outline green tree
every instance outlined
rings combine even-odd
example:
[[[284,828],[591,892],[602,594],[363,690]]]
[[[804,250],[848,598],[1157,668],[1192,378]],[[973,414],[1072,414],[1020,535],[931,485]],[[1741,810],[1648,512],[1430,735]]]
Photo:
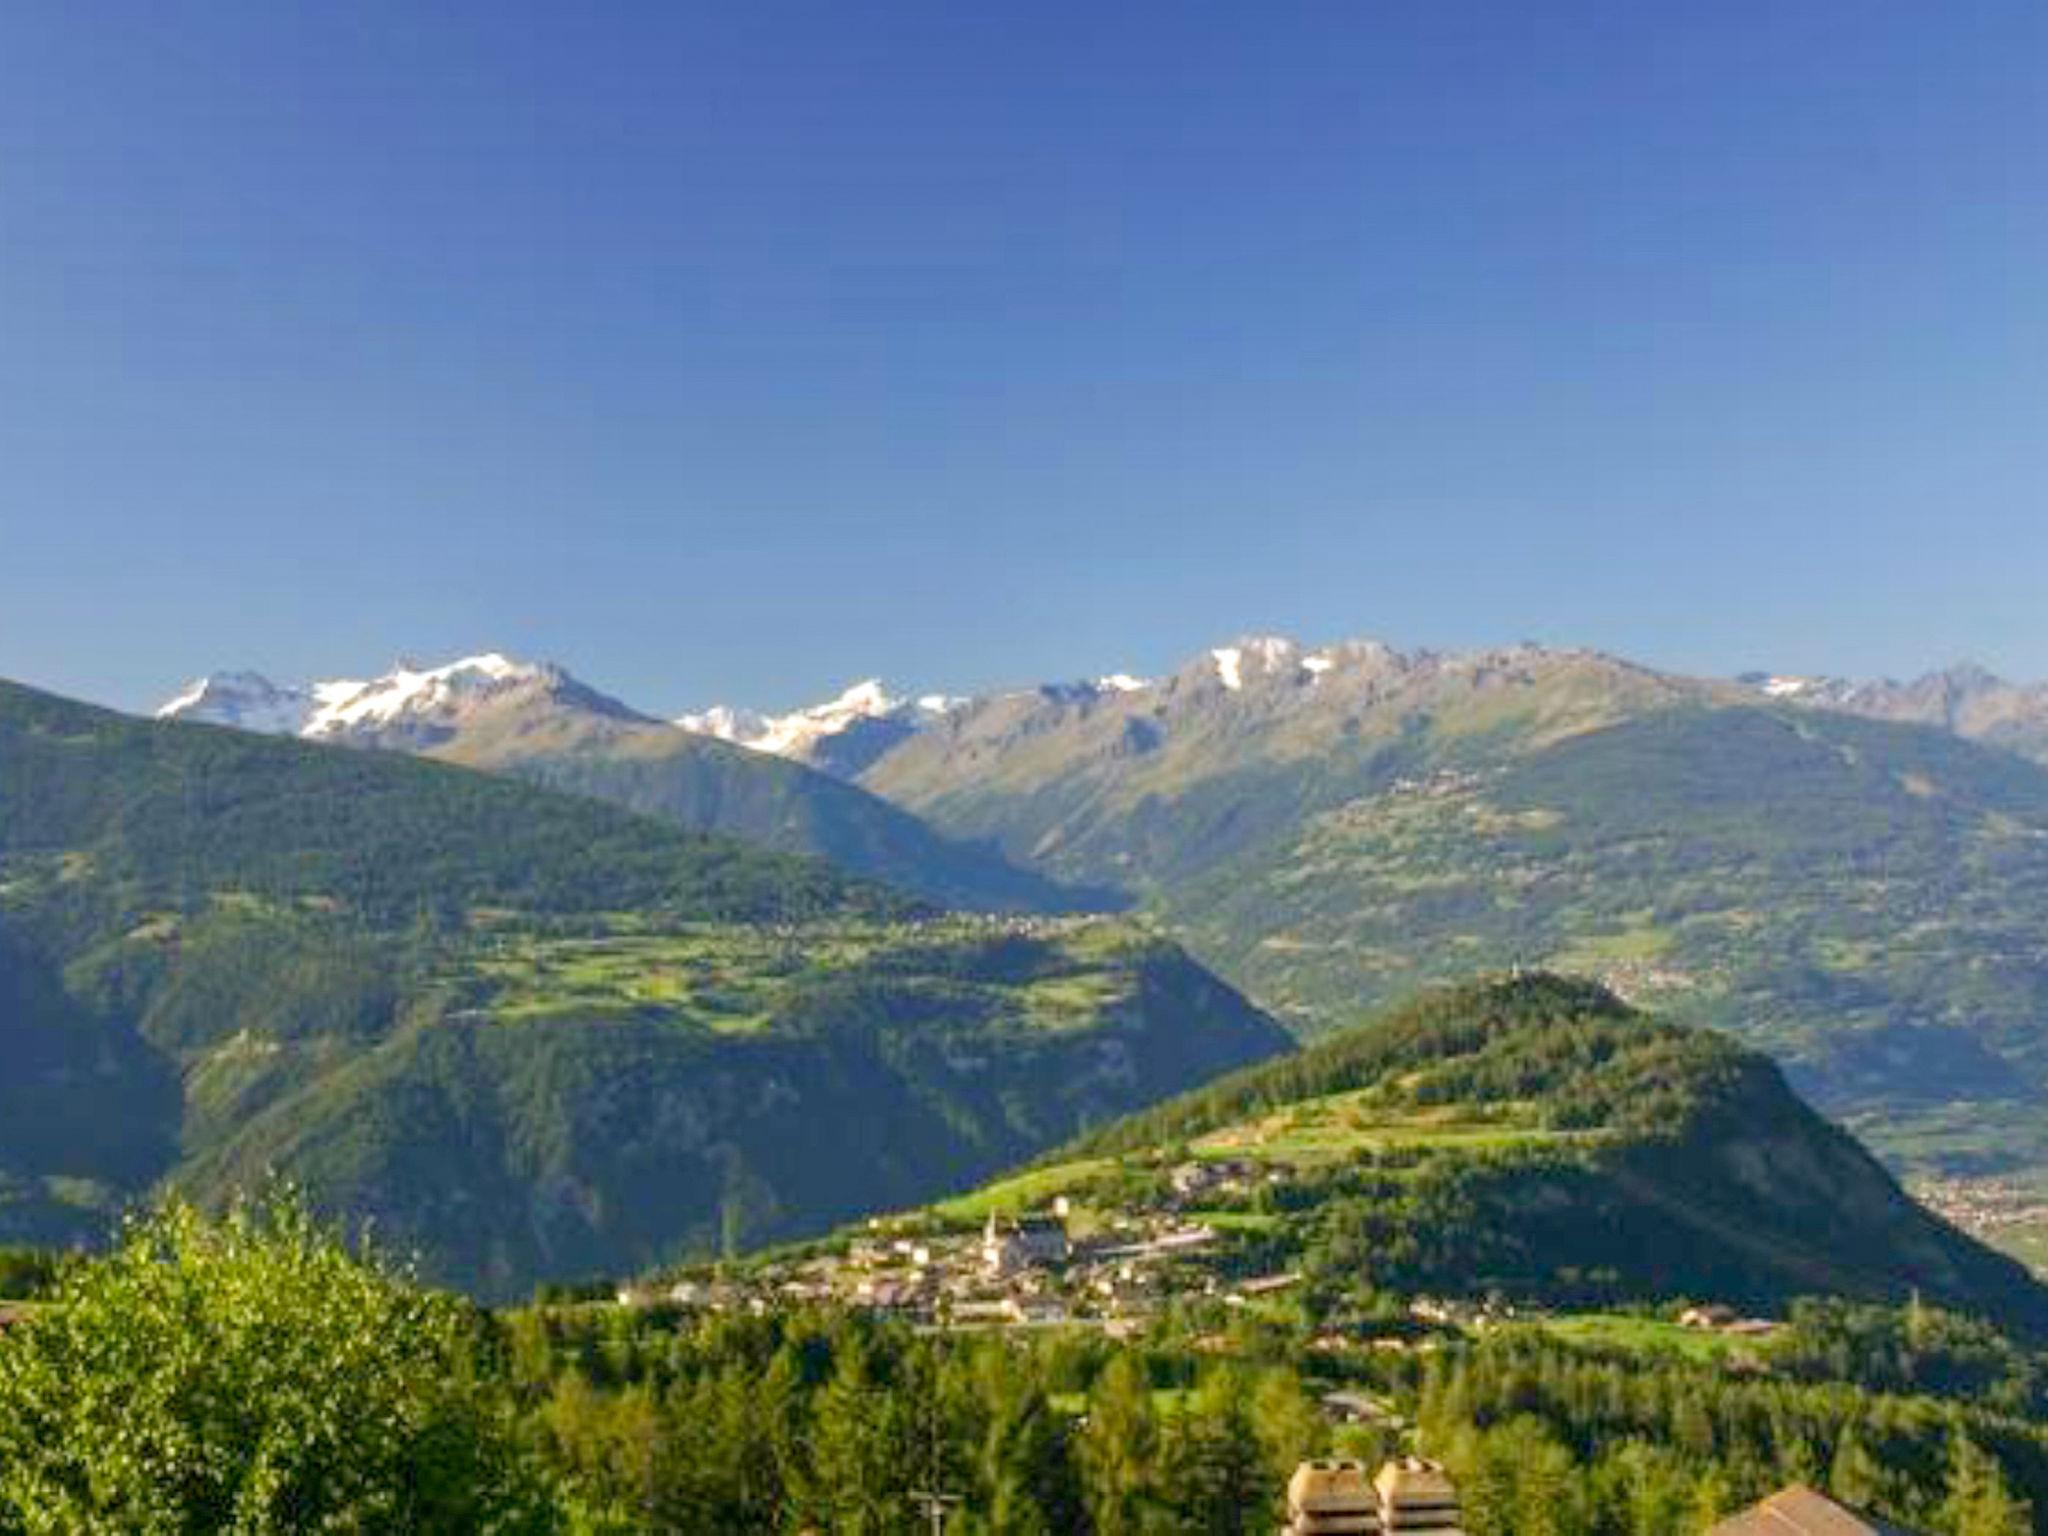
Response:
[[[1833,1496],[1854,1508],[1865,1511],[1881,1504],[1884,1493],[1883,1469],[1866,1445],[1856,1425],[1851,1422],[1838,1441],[1829,1471],[1828,1486]]]
[[[132,1226],[115,1252],[68,1275],[53,1305],[10,1336],[0,1354],[0,1525],[31,1533],[123,1533],[128,1536],[395,1530],[543,1531],[558,1528],[559,1510],[516,1439],[508,1404],[477,1372],[476,1328],[459,1303],[423,1292],[374,1259],[356,1259],[293,1200],[239,1206],[217,1222],[177,1203]]]
[[[2029,1506],[2009,1491],[1998,1463],[1959,1428],[1951,1433],[1950,1456],[1946,1495],[1942,1510],[1948,1530],[1955,1536],[2023,1536],[2033,1528]]]
[[[1196,1536],[1238,1536],[1271,1530],[1279,1491],[1267,1475],[1245,1408],[1246,1385],[1240,1371],[1225,1366],[1213,1372],[1168,1421],[1161,1458],[1160,1495],[1174,1513],[1174,1530]]]
[[[1263,1372],[1251,1397],[1250,1418],[1270,1478],[1275,1487],[1282,1487],[1300,1461],[1320,1453],[1329,1438],[1324,1420],[1294,1370],[1274,1369]]]
[[[835,1341],[836,1360],[833,1375],[812,1401],[812,1503],[817,1515],[841,1536],[869,1536],[898,1529],[904,1521],[913,1472],[899,1428],[909,1405],[877,1378],[869,1344],[860,1332],[849,1331]]]
[[[1079,1446],[1084,1476],[1084,1494],[1092,1526],[1099,1536],[1132,1536],[1145,1528],[1144,1519],[1158,1437],[1146,1374],[1135,1356],[1119,1353],[1103,1371],[1090,1395],[1088,1422]]]

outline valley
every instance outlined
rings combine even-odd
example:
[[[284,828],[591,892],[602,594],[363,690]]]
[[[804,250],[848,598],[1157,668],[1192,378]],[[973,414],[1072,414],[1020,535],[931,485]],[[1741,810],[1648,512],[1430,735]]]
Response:
[[[16,1067],[0,1094],[0,1237],[57,1245],[100,1239],[128,1203],[171,1187],[213,1205],[285,1178],[337,1219],[368,1222],[436,1279],[494,1297],[524,1294],[538,1281],[650,1264],[684,1252],[713,1254],[800,1235],[1003,1168],[1117,1114],[1287,1047],[1284,1032],[1149,928],[1115,919],[952,916],[806,859],[686,831],[594,801],[402,755],[305,744],[198,725],[145,723],[12,686],[0,686],[0,1036]]]
[[[968,697],[899,697],[869,682],[826,704],[776,717],[720,707],[667,724],[550,670],[490,658],[291,695],[349,697],[356,718],[271,715],[264,723],[364,745],[398,745],[610,800],[646,813],[825,856],[947,906],[1069,912],[1132,905],[1305,1040],[1342,1027],[1420,986],[1517,964],[1585,973],[1669,1017],[1726,1028],[1773,1053],[1797,1086],[1914,1180],[2006,1180],[2048,1190],[2048,962],[2035,938],[2048,911],[2048,771],[2024,757],[2033,691],[1962,670],[1909,685],[1864,685],[1763,674],[1730,681],[1677,677],[1594,652],[1523,647],[1467,653],[1404,652],[1369,640],[1314,647],[1266,637],[1215,647],[1161,678],[1125,675]],[[263,684],[247,708],[202,685],[172,707],[197,717],[262,719]],[[1984,1226],[2026,1243],[2023,1224]]]

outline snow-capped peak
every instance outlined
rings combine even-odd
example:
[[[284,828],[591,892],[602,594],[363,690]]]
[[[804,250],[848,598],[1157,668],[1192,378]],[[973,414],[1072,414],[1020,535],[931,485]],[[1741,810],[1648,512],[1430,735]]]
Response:
[[[1763,692],[1768,696],[1776,698],[1795,697],[1811,693],[1821,686],[1815,679],[1798,676],[1772,676],[1765,679],[1761,685]]]
[[[443,737],[475,706],[512,690],[538,684],[576,694],[583,705],[616,714],[630,714],[625,708],[582,687],[556,666],[521,661],[492,650],[434,667],[403,660],[375,679],[335,679],[281,686],[254,672],[225,672],[199,680],[158,709],[156,716],[232,726],[247,730],[345,742],[378,743],[393,735],[416,742]]]
[[[1254,665],[1261,672],[1269,672],[1298,656],[1299,645],[1291,639],[1275,636],[1256,636],[1243,639],[1231,645],[1213,649],[1210,653],[1218,678],[1226,690],[1235,691],[1243,689],[1247,665]]]
[[[1097,691],[1111,693],[1128,693],[1141,691],[1151,686],[1148,680],[1122,672],[1109,674],[1096,680]]]
[[[671,722],[682,730],[731,742],[744,744],[768,730],[769,718],[755,711],[717,704],[703,711],[687,713]]]
[[[870,678],[850,686],[834,699],[800,712],[811,717],[822,719],[849,716],[865,717],[888,713],[899,706],[900,701],[891,695],[880,679]]]
[[[807,760],[815,756],[821,743],[869,722],[902,723],[906,730],[917,717],[944,714],[960,701],[935,693],[909,701],[892,694],[881,680],[870,678],[854,684],[829,701],[778,716],[721,706],[681,716],[673,722],[682,729],[713,736],[756,751]]]
[[[303,687],[281,687],[257,672],[244,670],[216,673],[196,680],[154,712],[158,719],[194,719],[270,734],[294,734],[302,728],[315,706],[310,691]]]
[[[463,703],[548,677],[555,669],[516,661],[499,652],[488,652],[427,669],[402,661],[384,676],[368,682],[338,681],[316,684],[312,690],[318,705],[299,733],[313,738],[345,735],[367,728],[385,727],[406,718],[450,713]]]

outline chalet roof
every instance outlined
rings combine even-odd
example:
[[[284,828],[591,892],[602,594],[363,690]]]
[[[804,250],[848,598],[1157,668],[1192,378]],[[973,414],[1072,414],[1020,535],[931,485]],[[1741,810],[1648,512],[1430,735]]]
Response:
[[[1804,1484],[1787,1487],[1757,1505],[1713,1526],[1707,1536],[1874,1536],[1915,1536],[1904,1528],[1855,1512]]]
[[[1297,1517],[1304,1513],[1323,1514],[1377,1511],[1377,1500],[1363,1464],[1353,1460],[1314,1460],[1300,1463],[1290,1481],[1287,1492],[1290,1511]]]
[[[1434,1462],[1415,1457],[1402,1457],[1385,1463],[1374,1481],[1383,1503],[1455,1502],[1457,1496],[1454,1486],[1442,1467]]]

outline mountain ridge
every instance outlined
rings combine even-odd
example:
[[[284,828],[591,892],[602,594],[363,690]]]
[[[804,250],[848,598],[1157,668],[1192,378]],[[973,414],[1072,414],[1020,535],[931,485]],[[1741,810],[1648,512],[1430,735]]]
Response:
[[[516,777],[604,800],[696,830],[736,836],[780,851],[820,855],[852,871],[949,907],[1042,912],[1115,909],[1122,901],[1100,890],[1068,889],[971,842],[947,839],[908,812],[839,777],[674,727],[585,684],[557,664],[525,662],[492,652],[428,668],[404,664],[376,679],[278,687],[257,673],[224,673],[196,682],[156,711],[156,718],[217,725],[359,748],[398,751]]]
[[[2048,758],[2048,682],[2012,682],[1973,662],[1958,662],[1905,680],[1750,670],[1726,678],[1678,673],[1603,651],[1526,643],[1457,650],[1403,649],[1369,636],[1313,644],[1282,635],[1253,634],[1205,648],[1160,678],[1113,671],[1091,680],[1049,681],[964,695],[894,691],[877,676],[855,682],[830,699],[779,713],[723,703],[663,720],[584,685],[556,663],[517,661],[500,652],[485,652],[427,669],[405,661],[379,677],[278,685],[257,671],[228,671],[202,676],[156,709],[156,715],[378,745],[375,722],[455,714],[459,701],[544,683],[578,690],[587,706],[641,724],[662,723],[768,755],[812,764],[840,777],[857,779],[897,747],[928,728],[1000,701],[1034,698],[1070,703],[1144,693],[1165,683],[1210,677],[1228,693],[1278,679],[1309,681],[1358,665],[1397,672],[1434,667],[1488,667],[1540,656],[1597,658],[1707,691],[1742,691],[1772,700],[1907,723],[1928,724],[2038,758]]]

